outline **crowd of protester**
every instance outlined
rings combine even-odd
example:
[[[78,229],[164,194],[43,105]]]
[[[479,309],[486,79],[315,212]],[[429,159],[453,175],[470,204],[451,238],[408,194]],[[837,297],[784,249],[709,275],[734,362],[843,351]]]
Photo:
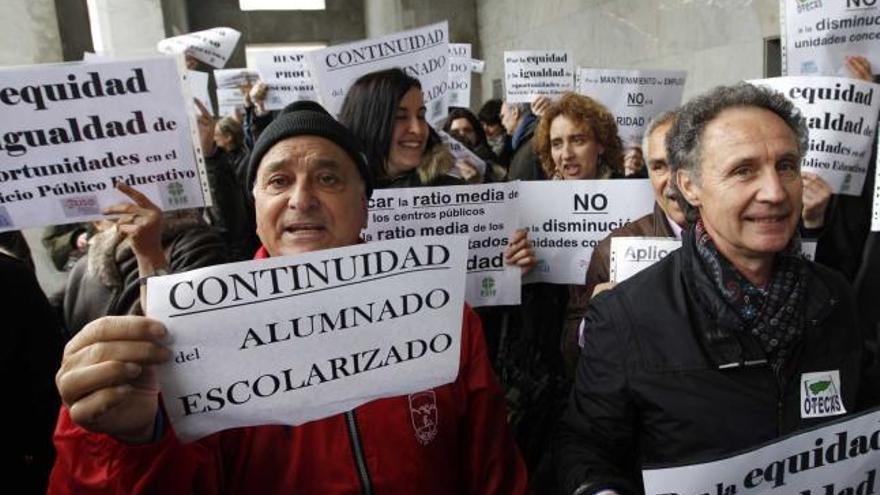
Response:
[[[162,212],[139,192],[123,184],[118,188],[132,200],[107,209],[108,220],[48,228],[43,239],[56,268],[70,272],[64,293],[44,295],[36,284],[27,244],[13,233],[0,238],[4,315],[23,315],[2,362],[26,378],[11,395],[27,398],[15,423],[11,464],[36,492],[67,493],[559,493],[572,494],[639,493],[642,464],[691,461],[755,445],[823,421],[798,417],[798,373],[816,369],[840,369],[846,412],[853,413],[880,404],[876,356],[880,250],[870,226],[876,148],[861,196],[835,196],[821,177],[799,170],[807,137],[803,119],[783,96],[742,83],[715,88],[652,120],[641,143],[622,143],[612,112],[589,96],[570,93],[555,101],[541,97],[528,104],[487,100],[478,111],[451,107],[442,128],[487,164],[483,174],[469,161],[455,158],[426,118],[421,83],[398,68],[363,74],[349,89],[337,121],[314,102],[297,102],[276,113],[265,110],[266,84],[247,87],[245,111],[216,119],[200,104],[198,129],[214,203],[209,209]],[[380,399],[344,414],[298,426],[261,426],[227,431],[182,445],[163,416],[153,366],[168,359],[161,325],[143,316],[144,278],[229,262],[291,254],[358,243],[373,189],[477,184],[515,180],[588,180],[649,178],[656,201],[652,212],[615,231],[595,248],[583,284],[568,286],[543,283],[523,285],[521,305],[465,309],[459,377],[452,383],[433,390],[442,424],[434,444],[411,434],[408,397]],[[621,236],[681,238],[682,249],[630,281],[615,285],[609,278],[609,238]],[[537,262],[524,230],[510,237],[504,260],[528,272]],[[291,221],[322,224],[316,242],[291,240],[279,228]],[[805,261],[798,250],[800,239],[817,239],[816,263]],[[847,59],[853,77],[872,80],[864,58]],[[312,155],[333,159],[339,170],[322,170],[308,160]],[[261,167],[271,158],[282,166]]]

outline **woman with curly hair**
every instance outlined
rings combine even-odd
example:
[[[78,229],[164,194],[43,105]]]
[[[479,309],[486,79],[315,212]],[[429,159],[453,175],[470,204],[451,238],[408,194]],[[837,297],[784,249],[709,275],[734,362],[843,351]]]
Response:
[[[568,180],[601,179],[623,177],[622,144],[618,134],[614,116],[601,104],[589,97],[573,93],[565,93],[560,100],[552,104],[542,115],[536,133],[536,150],[547,178]]]

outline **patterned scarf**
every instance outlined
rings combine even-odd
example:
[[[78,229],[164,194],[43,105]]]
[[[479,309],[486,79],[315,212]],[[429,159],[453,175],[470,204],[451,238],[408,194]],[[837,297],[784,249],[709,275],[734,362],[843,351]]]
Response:
[[[719,290],[723,298],[739,317],[741,331],[748,332],[758,340],[775,370],[788,357],[794,344],[802,337],[806,266],[800,253],[800,240],[797,233],[783,252],[778,254],[772,277],[766,287],[757,287],[740,274],[731,263],[720,254],[700,218],[694,228],[694,238],[697,252],[704,270]]]

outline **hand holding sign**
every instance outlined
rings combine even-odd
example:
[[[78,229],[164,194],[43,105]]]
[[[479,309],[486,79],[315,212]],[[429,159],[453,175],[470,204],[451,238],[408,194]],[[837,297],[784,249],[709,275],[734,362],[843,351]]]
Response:
[[[208,155],[212,154],[215,147],[213,135],[214,127],[215,123],[211,113],[202,102],[196,99],[195,102],[199,112],[197,119],[197,125],[199,134],[200,144],[203,154]]]
[[[60,369],[56,376],[56,386],[73,422],[89,431],[105,433],[128,443],[147,443],[153,435],[155,417],[158,410],[158,385],[153,365],[167,361],[171,353],[160,343],[167,333],[161,323],[144,317],[132,316],[117,316],[98,319],[85,326],[65,347]]]
[[[853,75],[854,78],[860,79],[869,82],[873,82],[873,77],[870,63],[864,56],[847,56],[845,59],[845,65]]]
[[[832,190],[828,183],[819,176],[815,174],[807,172],[802,172],[803,188],[803,203],[802,216],[805,227],[813,229],[817,228],[821,228],[824,224],[826,210],[832,195]]]
[[[534,250],[528,240],[527,229],[518,229],[510,239],[508,246],[505,250],[505,262],[510,265],[515,265],[520,267],[523,274],[527,273],[534,267],[537,262]]]
[[[158,267],[167,267],[168,263],[161,245],[162,221],[162,211],[144,195],[123,182],[119,182],[115,185],[119,191],[125,194],[134,201],[134,204],[128,203],[123,203],[110,206],[101,211],[105,214],[121,214],[116,224],[118,231],[129,239],[137,259],[139,268],[146,268],[149,272]]]

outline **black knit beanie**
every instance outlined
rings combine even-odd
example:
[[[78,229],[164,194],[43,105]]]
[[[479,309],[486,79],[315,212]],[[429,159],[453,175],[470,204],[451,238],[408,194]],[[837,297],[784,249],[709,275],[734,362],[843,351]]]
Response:
[[[248,191],[252,191],[259,165],[263,157],[276,143],[289,137],[311,135],[325,138],[337,144],[351,156],[364,182],[366,195],[369,199],[374,188],[374,182],[368,166],[366,157],[358,140],[353,133],[335,119],[318,103],[311,101],[297,101],[286,106],[262,132],[256,142],[250,156],[247,178]]]

